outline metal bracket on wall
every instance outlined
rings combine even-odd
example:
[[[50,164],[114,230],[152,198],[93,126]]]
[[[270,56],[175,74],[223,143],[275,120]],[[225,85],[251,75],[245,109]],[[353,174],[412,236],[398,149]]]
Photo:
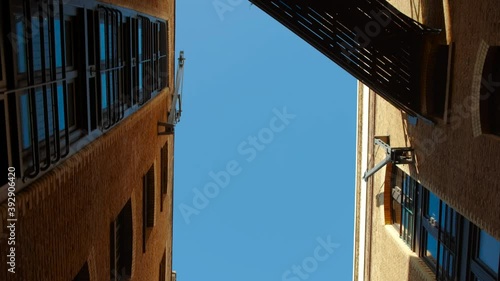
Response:
[[[383,141],[379,138],[375,138],[375,144],[380,146],[385,149],[386,155],[385,159],[380,162],[370,170],[366,171],[362,178],[366,181],[370,177],[390,162],[394,164],[414,164],[414,152],[413,148],[409,147],[403,147],[391,148],[391,146]]]
[[[173,135],[175,126],[180,120],[181,115],[182,111],[182,92],[183,78],[184,62],[185,60],[183,51],[181,51],[178,61],[179,61],[179,65],[178,69],[174,88],[174,92],[172,97],[171,106],[170,110],[167,110],[167,122],[158,122],[158,135]],[[165,129],[161,130],[162,126]]]
[[[158,127],[158,135],[173,135],[174,133],[175,125],[173,125],[168,123],[160,122],[159,122],[157,123]],[[163,128],[163,130],[160,129]]]

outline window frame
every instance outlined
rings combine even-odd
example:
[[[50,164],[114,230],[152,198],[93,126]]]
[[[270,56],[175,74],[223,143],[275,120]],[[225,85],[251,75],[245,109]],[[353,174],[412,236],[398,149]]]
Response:
[[[138,90],[138,63],[137,65],[138,58],[138,22],[137,18],[133,17],[126,17],[124,42],[126,47],[124,49],[124,55],[126,58],[126,63],[125,76],[126,76],[124,88],[126,92],[125,95],[125,99],[128,103],[128,107],[134,107],[138,105],[138,95],[139,97]]]
[[[459,272],[459,251],[457,239],[458,230],[460,229],[461,217],[455,210],[448,206],[445,202],[425,188],[422,188],[423,198],[421,206],[421,225],[420,230],[421,234],[420,247],[420,255],[427,264],[435,271],[439,278],[446,273],[442,280],[455,280]],[[431,196],[435,196],[438,201],[438,219],[428,215],[429,209],[429,204]],[[430,258],[427,254],[428,241],[429,235],[436,241],[436,257]],[[444,229],[440,222],[444,221]],[[456,224],[451,226],[448,224]],[[453,237],[453,230],[455,233]]]
[[[153,227],[155,223],[155,188],[155,165],[153,164],[143,176],[143,253],[147,252],[146,251],[146,244]]]
[[[118,215],[110,224],[110,280],[114,281],[125,280],[129,280],[123,278],[130,278],[132,275],[133,243],[133,229],[132,206],[130,198],[118,214]],[[120,250],[120,254],[116,252]]]
[[[169,66],[168,64],[169,60],[168,56],[169,44],[169,33],[168,35],[169,27],[168,29],[169,21],[161,22],[163,21],[158,21],[160,25],[160,47],[159,62],[160,66],[159,71],[159,80],[160,90],[167,88],[169,84],[169,77],[168,72]]]
[[[479,247],[479,234],[482,230],[469,221],[440,198],[401,170],[395,166],[388,170],[390,177],[390,182],[383,191],[392,193],[383,197],[390,200],[390,208],[384,210],[391,213],[388,219],[386,216],[386,223],[394,225],[393,206],[395,199],[393,189],[398,178],[406,178],[410,181],[415,182],[416,191],[414,204],[415,208],[415,218],[413,222],[415,233],[412,249],[434,273],[437,280],[448,280],[471,281],[479,280],[486,281],[496,281],[499,276],[487,268],[485,264],[478,259]],[[428,237],[435,239],[435,257],[428,257],[429,247]],[[435,218],[430,214],[431,210],[437,213]],[[401,198],[405,195],[401,191]],[[498,270],[500,271],[500,257]],[[401,227],[396,227],[401,232]],[[404,199],[399,199],[404,202]]]
[[[397,229],[401,239],[413,250],[415,249],[416,233],[416,229],[415,225],[416,219],[416,208],[418,200],[418,183],[395,166],[392,171],[391,182],[391,197],[390,208],[392,224]],[[395,212],[399,211],[399,218],[397,213]],[[401,184],[401,186],[397,186],[397,184]],[[410,202],[412,204],[406,204]]]
[[[138,15],[138,31],[138,40],[140,48],[138,48],[138,62],[138,77],[139,81],[138,85],[139,97],[139,105],[143,105],[152,98],[152,89],[151,84],[146,82],[151,79],[152,65],[153,60],[152,56],[151,29],[151,20],[147,17],[142,15]]]
[[[167,20],[144,14],[139,14],[134,10],[94,1],[78,1],[74,3],[66,3],[62,0],[21,2],[12,0],[7,0],[10,4],[0,6],[0,12],[4,19],[0,23],[0,30],[4,35],[11,34],[15,37],[8,41],[6,36],[0,37],[0,95],[3,101],[1,105],[5,112],[6,140],[1,139],[2,145],[5,141],[9,150],[7,164],[16,167],[18,177],[26,181],[34,180],[49,170],[74,151],[70,147],[79,150],[78,144],[87,144],[81,137],[91,134],[97,137],[124,118],[132,114],[143,104],[155,96],[167,81],[162,81],[162,67],[168,71],[168,67],[164,64],[168,57],[168,24]],[[103,114],[98,112],[102,87],[98,83],[100,71],[107,71],[112,65],[116,67],[112,84],[116,85],[112,93],[118,102],[116,107],[109,107],[112,115],[105,127],[100,126]],[[113,41],[107,42],[108,46],[115,44],[116,48],[112,48],[114,57],[105,65],[100,65],[99,33],[99,13],[105,14],[104,9],[109,10],[110,22],[116,22],[108,36]],[[143,66],[154,74],[142,72],[144,96],[141,101],[133,86],[138,86],[138,24],[140,18],[142,25],[144,42],[140,43],[144,53]],[[39,35],[26,36],[34,32]],[[130,64],[130,72],[126,69]]]
[[[96,49],[97,88],[97,107],[99,128],[104,131],[109,129],[123,119],[125,114],[125,104],[123,80],[123,73],[125,69],[125,64],[123,61],[123,15],[120,10],[108,7],[100,4],[96,10],[96,29],[95,33]],[[101,39],[104,35],[104,50],[105,54],[102,55],[103,47]],[[104,34],[101,36],[101,22],[104,26]],[[106,101],[105,106],[103,102],[104,98]],[[106,84],[105,88],[102,84]]]
[[[500,258],[497,270],[498,273],[493,272],[479,257],[480,243],[480,232],[485,230],[482,230],[476,226],[472,225],[470,232],[470,236],[469,241],[471,241],[470,246],[471,249],[468,256],[469,262],[470,272],[469,272],[471,280],[474,280],[474,277],[478,278],[483,281],[494,281],[498,280],[500,273]]]
[[[82,136],[82,131],[77,127],[80,108],[75,103],[79,87],[73,87],[74,105],[69,109],[68,98],[68,85],[74,85],[78,83],[80,74],[74,56],[72,66],[66,66],[68,47],[66,22],[71,22],[73,28],[77,28],[80,15],[76,6],[66,5],[59,0],[54,3],[39,3],[32,8],[32,3],[24,7],[18,3],[11,4],[10,20],[12,32],[18,37],[14,38],[18,44],[19,49],[26,53],[13,51],[13,89],[6,91],[5,94],[12,94],[15,103],[17,139],[22,178],[35,178],[41,173],[47,170],[54,164],[68,156],[70,152],[70,145]],[[25,57],[25,69],[22,73],[18,70],[21,62],[20,56]],[[69,126],[68,112],[72,112],[75,126]],[[38,70],[33,59],[40,52],[40,65]],[[22,37],[30,33],[38,32],[39,36],[36,43],[34,36]],[[16,17],[35,19],[31,22],[16,20]],[[74,40],[71,44],[73,54],[78,41]],[[19,28],[20,23],[23,34],[17,33]],[[27,139],[28,146],[22,143]],[[41,132],[38,127],[43,128],[43,136]],[[27,107],[29,112],[22,111]],[[58,100],[61,96],[62,101]]]
[[[159,265],[159,281],[165,281],[166,279],[166,247],[163,253],[162,258]]]
[[[480,117],[481,129],[484,134],[492,135],[500,138],[500,88],[498,84],[500,80],[500,46],[489,46],[485,59],[483,69],[481,70],[482,80],[480,88],[480,97],[479,101],[480,109]]]
[[[164,206],[163,207],[166,195],[167,197],[168,188],[168,184],[169,180],[168,179],[169,159],[168,146],[169,142],[167,141],[161,149],[160,153],[161,157],[161,175],[160,196],[159,195],[160,202],[160,212],[163,212]]]

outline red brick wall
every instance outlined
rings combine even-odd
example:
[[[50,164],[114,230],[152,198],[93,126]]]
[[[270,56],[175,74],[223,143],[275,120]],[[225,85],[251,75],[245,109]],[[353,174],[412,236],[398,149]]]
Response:
[[[172,91],[172,86],[143,106],[139,111],[128,117],[82,150],[59,165],[16,195],[18,218],[16,225],[16,274],[7,274],[5,250],[8,242],[4,239],[0,239],[0,280],[38,280],[65,281],[73,279],[85,262],[88,262],[91,280],[109,280],[109,232],[110,224],[117,216],[127,201],[131,198],[133,217],[133,255],[132,280],[147,281],[158,279],[160,261],[165,250],[167,254],[167,263],[166,272],[170,272],[172,237],[172,195],[173,137],[157,136],[157,121],[165,121]],[[142,250],[142,177],[154,162],[155,166],[156,197],[160,192],[160,171],[161,165],[160,150],[167,141],[169,146],[169,168],[168,193],[165,198],[163,212],[160,213],[159,199],[155,200],[155,225],[148,240],[146,254]],[[174,1],[107,1],[169,20],[170,72],[170,85],[173,85],[174,57]],[[3,236],[5,239],[6,203],[0,206]],[[169,281],[171,275],[167,274]]]
[[[155,225],[148,241],[146,254],[142,254],[142,177],[151,165],[155,163],[156,196],[159,194],[160,178],[160,150],[168,137],[157,135],[156,121],[165,119],[166,111],[166,91],[138,112],[125,120],[112,130],[26,188],[16,196],[19,215],[16,230],[17,273],[15,278],[6,280],[71,280],[93,251],[96,259],[89,262],[96,265],[96,280],[109,279],[109,225],[116,217],[127,201],[131,198],[133,213],[133,280],[152,280],[158,273],[158,267],[165,247],[171,245],[171,212],[172,182],[169,182],[169,193],[165,200],[164,211],[160,213],[159,200],[155,200]],[[5,255],[2,254],[1,275],[5,272]],[[2,205],[2,220],[5,221],[5,205]],[[7,248],[6,240],[1,243],[2,250]],[[174,156],[169,152],[171,163]],[[172,141],[168,143],[172,150]]]

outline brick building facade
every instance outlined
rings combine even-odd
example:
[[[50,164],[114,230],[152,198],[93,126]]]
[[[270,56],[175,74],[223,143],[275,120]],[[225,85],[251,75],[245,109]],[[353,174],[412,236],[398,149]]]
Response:
[[[392,105],[360,82],[358,88],[358,110],[356,186],[356,212],[353,280],[499,280],[500,234],[500,172],[500,135],[498,129],[500,110],[500,85],[498,48],[500,41],[498,30],[500,19],[500,8],[495,1],[468,2],[464,1],[403,1],[395,0],[390,2],[403,13],[426,25],[443,29],[435,43],[450,48],[447,76],[431,76],[431,80],[445,79],[443,91],[430,91],[424,94],[429,100],[440,95],[444,102],[436,113],[428,112],[427,116],[415,119]],[[385,158],[384,149],[374,144],[376,137],[388,142],[391,147],[410,147],[414,149],[415,163],[410,165],[387,165],[364,182],[363,174]],[[426,62],[430,64],[447,63],[445,59]]]
[[[173,169],[174,135],[159,135],[157,122],[165,122],[171,103],[174,85],[175,1],[159,0],[129,1],[109,0],[102,2],[70,0],[66,1],[2,1],[0,29],[2,33],[0,67],[0,164],[3,170],[0,180],[0,219],[1,233],[0,280],[173,280],[172,269]],[[7,192],[14,182],[15,196]],[[15,179],[6,175],[15,169]],[[8,205],[15,197],[15,209]],[[7,271],[15,266],[15,274]],[[6,227],[15,223],[15,230]],[[16,258],[7,257],[13,251]]]

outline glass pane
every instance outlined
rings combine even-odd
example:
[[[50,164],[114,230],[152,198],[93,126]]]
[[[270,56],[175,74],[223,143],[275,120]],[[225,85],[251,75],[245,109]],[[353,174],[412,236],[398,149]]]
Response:
[[[47,18],[44,18],[43,24],[41,26],[38,17],[33,17],[31,22],[32,28],[33,55],[33,62],[34,70],[38,71],[42,70],[42,55],[46,56],[45,57],[45,69],[50,69],[50,58],[49,31],[49,27]],[[42,43],[44,50],[44,54],[42,54]],[[43,39],[41,36],[43,31]]]
[[[52,107],[48,106],[47,112],[45,112],[44,107],[44,97],[43,92],[41,88],[36,90],[34,104],[36,109],[37,125],[37,131],[38,141],[42,141],[45,137],[45,113],[47,113],[48,122],[49,128],[49,133],[52,133],[53,128],[52,115]],[[31,146],[31,134],[33,130],[31,127],[30,100],[29,94],[27,92],[21,96],[20,100],[21,104],[20,108],[21,112],[21,119],[23,138],[23,148],[26,149]],[[48,88],[46,98],[47,96],[47,104],[51,106],[52,102],[50,91],[50,88]]]
[[[65,118],[64,114],[65,110],[64,98],[63,85],[61,84],[60,83],[57,87],[57,92],[58,112],[59,126],[59,130],[63,130],[66,129],[65,126]]]
[[[450,276],[448,277],[453,277],[453,270],[454,256],[451,252],[447,250],[447,248],[442,245],[440,245],[440,254],[439,260],[440,276],[445,275]]]
[[[106,74],[101,74],[101,90],[102,88],[101,95],[102,109],[106,109],[108,107],[107,100],[107,79]]]
[[[108,40],[107,45],[108,43],[108,49],[109,59],[111,62],[114,58],[114,54],[115,50],[113,47],[114,45],[116,49],[116,47],[113,43],[114,40],[113,40],[116,35],[116,33],[114,33],[112,28],[112,24],[108,24],[107,29],[108,27]],[[112,19],[107,19],[110,20]]]
[[[62,44],[61,31],[61,24],[59,19],[56,19],[54,25],[55,30],[54,31],[55,37],[55,41],[56,47],[55,45],[56,57],[56,66],[57,68],[62,67],[62,52],[61,48]]]
[[[500,242],[498,241],[487,233],[481,230],[479,240],[479,254],[478,258],[485,264],[494,272],[498,274],[499,259],[500,251]]]
[[[75,107],[75,102],[74,83],[69,83],[67,86],[68,106],[68,127],[72,127],[76,125],[76,119],[75,114],[76,116]]]
[[[16,20],[15,27],[16,31],[16,35],[17,51],[18,49],[17,55],[18,73],[25,73],[27,69],[26,45],[26,40],[24,24],[23,25],[22,18],[24,18],[20,15],[15,15]]]
[[[22,133],[22,140],[23,148],[26,149],[30,147],[31,145],[31,131],[30,129],[31,125],[31,121],[29,117],[29,97],[27,93],[26,93],[20,96],[20,113],[21,117]]]
[[[402,211],[401,206],[398,201],[394,200],[392,200],[392,220],[393,224],[395,224],[400,225],[401,223],[402,218],[401,217],[401,213]]]
[[[105,62],[106,58],[106,38],[105,34],[106,30],[104,22],[104,19],[101,19],[100,26],[100,58],[101,62]]]
[[[65,21],[66,26],[65,29],[66,50],[66,65],[69,66],[73,66],[73,40],[73,26],[71,21]]]
[[[47,118],[48,124],[49,135],[53,135],[53,119],[52,98],[51,89],[52,88],[48,87],[46,93],[47,103],[48,107],[46,109],[44,106],[44,96],[42,88],[38,88],[36,91],[36,106],[37,114],[38,134],[38,138],[40,142],[46,138],[45,132],[45,118]],[[47,114],[47,116],[44,115]]]
[[[434,265],[436,265],[437,257],[437,240],[431,235],[428,232],[424,231],[425,239],[425,250],[426,250],[424,254]]]
[[[35,95],[34,105],[36,109],[37,134],[39,142],[44,141],[46,137],[46,122],[48,125],[49,136],[53,136],[54,132],[54,123],[55,115],[53,109],[53,103],[55,100],[52,96],[51,86],[46,87],[46,94],[43,93],[43,88],[36,88]],[[31,146],[31,134],[34,128],[31,128],[30,98],[30,97],[27,91],[20,96],[20,112],[22,128],[22,140],[23,148],[26,149]],[[62,85],[57,85],[57,109],[59,126],[59,130],[65,130],[64,111],[64,96]],[[46,106],[44,102],[44,95],[46,98]]]
[[[458,216],[456,212],[453,209],[443,202],[441,208],[441,216],[442,216],[441,220],[439,224],[442,230],[444,230],[454,238],[455,236],[456,238],[456,232],[458,221]]]
[[[139,90],[142,90],[143,88],[143,63],[140,63],[139,66],[139,75],[138,73],[139,79]]]
[[[138,45],[138,49],[139,59],[142,60],[142,47],[143,43],[142,32],[142,20],[139,20],[138,25],[138,40],[139,44]]]
[[[426,216],[432,220],[433,219],[437,224],[439,217],[439,202],[440,202],[439,198],[435,196],[432,192],[428,192],[428,196],[427,209]]]

